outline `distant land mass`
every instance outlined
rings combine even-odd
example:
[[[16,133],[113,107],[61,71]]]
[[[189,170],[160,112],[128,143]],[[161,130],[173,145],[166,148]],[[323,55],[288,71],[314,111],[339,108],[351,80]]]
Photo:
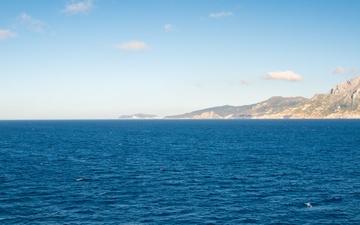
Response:
[[[336,85],[327,93],[323,94],[317,94],[310,99],[302,97],[285,97],[277,96],[255,104],[240,106],[232,106],[228,105],[209,108],[195,111],[179,115],[167,116],[163,119],[288,119],[295,118],[293,119],[339,118],[360,118],[360,77],[358,77]]]
[[[119,119],[157,119],[160,118],[156,115],[147,114],[141,113],[136,113],[138,114],[126,115],[120,116]]]

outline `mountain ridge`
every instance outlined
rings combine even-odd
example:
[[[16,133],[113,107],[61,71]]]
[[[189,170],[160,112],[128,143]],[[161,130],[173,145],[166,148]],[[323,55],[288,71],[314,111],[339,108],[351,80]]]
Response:
[[[298,97],[287,97],[275,96],[261,102],[253,104],[240,106],[233,106],[227,105],[214,107],[198,110],[188,113],[164,117],[164,119],[284,119],[293,118],[297,119],[304,118],[314,119],[319,118],[360,118],[360,77],[356,77],[356,78],[337,84],[328,92],[324,94],[315,94],[312,98]]]
[[[224,106],[220,106],[199,110],[179,115],[165,117],[165,119],[239,119],[254,118],[261,117],[265,115],[275,114],[280,112],[286,108],[292,106],[297,105],[308,100],[307,98],[301,97],[287,97],[275,96],[264,101],[257,103],[248,105],[236,106],[230,106],[228,105]]]

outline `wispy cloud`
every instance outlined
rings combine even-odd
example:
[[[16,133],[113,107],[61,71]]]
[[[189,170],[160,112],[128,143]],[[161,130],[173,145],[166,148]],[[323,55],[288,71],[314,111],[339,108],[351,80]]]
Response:
[[[174,29],[173,25],[169,24],[165,24],[164,27],[165,31],[168,31],[166,32],[171,31]]]
[[[115,48],[127,51],[138,51],[145,50],[149,49],[149,47],[145,42],[139,41],[129,41],[131,42],[126,42],[119,44],[117,44],[114,46]]]
[[[353,76],[359,76],[360,75],[360,71],[358,69],[354,68],[353,67],[350,71],[350,74]]]
[[[3,41],[10,38],[13,38],[17,36],[17,34],[9,30],[0,30],[0,41]]]
[[[46,24],[46,23],[40,20],[36,19],[24,12],[25,13],[21,13],[17,18],[17,20],[21,22],[23,24],[27,26],[27,28],[33,31],[40,33],[44,32],[44,27]]]
[[[346,71],[345,68],[341,67],[338,67],[333,70],[333,74],[341,75],[345,74]]]
[[[72,3],[65,6],[64,12],[72,14],[85,14],[89,12],[93,7],[93,1],[91,0],[86,0],[82,1],[72,1]]]
[[[247,80],[241,80],[241,84],[244,85],[249,85],[251,83]]]
[[[212,18],[219,18],[226,17],[230,17],[234,16],[234,13],[230,12],[229,12],[221,11],[223,12],[211,13],[210,12],[209,17]]]
[[[298,81],[302,79],[302,76],[293,72],[294,71],[276,71],[274,72],[268,72],[263,78],[271,80],[279,80],[294,81]]]

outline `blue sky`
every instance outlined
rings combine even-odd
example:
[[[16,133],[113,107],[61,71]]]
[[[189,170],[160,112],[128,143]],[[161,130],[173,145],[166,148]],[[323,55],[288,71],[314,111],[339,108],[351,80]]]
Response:
[[[122,115],[142,112],[161,116],[178,114],[214,106],[250,104],[265,100],[273,96],[298,96],[311,97],[315,94],[327,92],[333,85],[360,75],[360,1],[354,0],[290,0],[195,0],[76,0],[39,0],[35,1],[21,0],[3,0],[0,4],[0,119],[111,119]]]

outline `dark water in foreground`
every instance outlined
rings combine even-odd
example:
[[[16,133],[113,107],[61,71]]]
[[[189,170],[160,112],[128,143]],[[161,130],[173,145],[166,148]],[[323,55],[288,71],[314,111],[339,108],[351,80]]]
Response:
[[[360,224],[360,120],[280,120],[182,121],[0,121],[0,224]],[[304,203],[311,203],[311,208]]]

